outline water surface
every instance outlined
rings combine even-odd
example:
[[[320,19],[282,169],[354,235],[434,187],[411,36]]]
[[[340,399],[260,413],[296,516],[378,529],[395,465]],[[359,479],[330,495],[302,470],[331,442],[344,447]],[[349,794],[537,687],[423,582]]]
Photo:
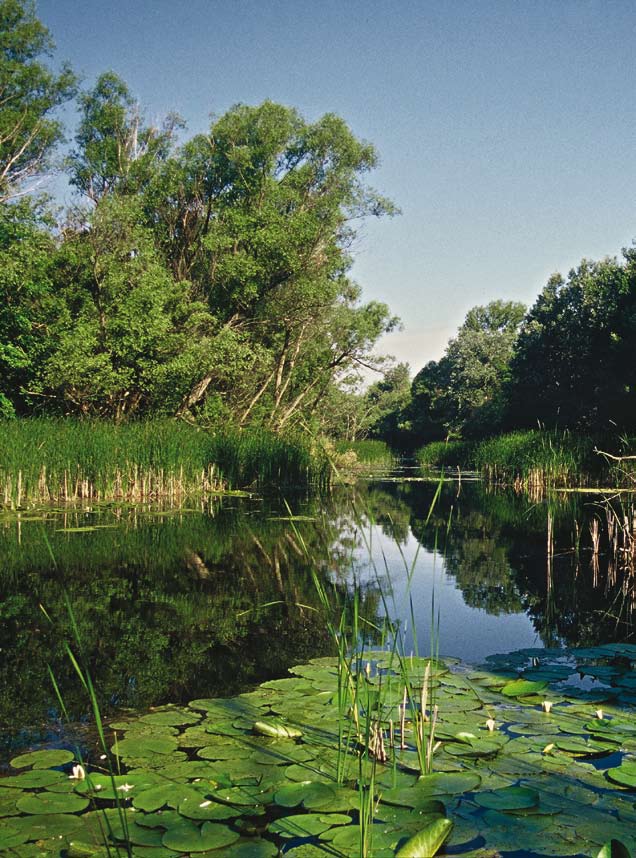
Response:
[[[87,718],[88,708],[64,647],[72,638],[66,600],[71,604],[83,646],[75,649],[93,678],[104,710],[138,709],[205,696],[228,696],[267,678],[284,675],[289,666],[332,651],[312,574],[316,572],[337,612],[359,581],[370,642],[382,644],[383,617],[397,623],[407,649],[429,653],[432,615],[438,624],[439,652],[476,664],[490,654],[532,646],[588,645],[631,638],[635,575],[624,555],[612,550],[607,538],[607,509],[597,496],[557,495],[548,500],[491,491],[478,482],[446,482],[434,506],[435,481],[400,480],[394,476],[335,491],[328,498],[225,498],[175,509],[123,505],[6,513],[0,520],[0,727],[4,757],[13,750],[59,734],[60,706],[50,682],[53,673],[73,721]],[[600,523],[600,551],[593,553],[589,524],[595,517]],[[548,529],[554,533],[553,556],[546,551]],[[621,515],[631,502],[622,498]]]

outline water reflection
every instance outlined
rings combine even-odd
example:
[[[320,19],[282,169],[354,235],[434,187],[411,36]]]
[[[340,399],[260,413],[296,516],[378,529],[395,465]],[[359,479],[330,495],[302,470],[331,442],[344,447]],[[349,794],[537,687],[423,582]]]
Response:
[[[69,595],[83,642],[83,657],[100,693],[102,706],[140,708],[166,701],[179,702],[201,696],[226,695],[269,677],[284,674],[288,666],[328,652],[330,647],[311,572],[332,583],[331,598],[340,604],[355,578],[364,585],[361,613],[376,625],[387,610],[422,652],[428,652],[433,598],[440,617],[440,651],[477,663],[487,654],[538,645],[589,645],[631,637],[635,578],[628,549],[633,518],[628,497],[608,508],[586,496],[564,495],[534,503],[524,496],[487,491],[480,483],[446,483],[432,509],[435,483],[386,479],[335,492],[328,498],[297,499],[291,503],[294,521],[282,501],[229,498],[209,505],[175,510],[126,506],[7,515],[0,519],[0,648],[0,730],[12,738],[18,726],[39,729],[58,715],[49,675],[50,665],[73,717],[83,716],[85,704],[74,701],[78,683],[62,646],[69,633],[64,594]],[[553,522],[553,552],[548,551],[547,518]],[[54,622],[49,624],[38,606],[43,605]],[[597,537],[589,523],[598,520]]]

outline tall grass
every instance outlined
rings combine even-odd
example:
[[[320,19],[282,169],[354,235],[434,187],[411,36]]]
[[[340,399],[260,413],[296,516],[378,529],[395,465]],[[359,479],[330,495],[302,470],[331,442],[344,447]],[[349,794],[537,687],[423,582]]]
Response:
[[[633,485],[636,481],[636,462],[630,458],[622,458],[615,453],[636,452],[636,444],[627,439],[612,438],[603,440],[565,430],[541,430],[537,429],[513,432],[476,442],[464,441],[434,442],[417,451],[416,458],[422,467],[458,467],[478,470],[490,482],[531,490],[543,487],[565,487],[590,485],[609,480],[612,485]],[[597,447],[607,450],[613,457],[599,454]]]
[[[82,421],[66,419],[27,419],[0,422],[0,506],[19,507],[38,502],[90,499],[95,501],[121,498],[136,501],[158,498],[177,499],[193,492],[211,493],[226,488],[279,486],[288,487],[328,483],[329,467],[325,456],[300,436],[284,438],[263,430],[207,432],[182,422],[164,419],[118,425],[104,421]]]
[[[453,441],[442,441],[432,442],[417,450],[415,454],[416,459],[421,467],[450,467],[454,468],[458,466],[466,469],[474,467],[473,456],[474,442],[455,440]]]
[[[396,457],[389,447],[384,441],[369,439],[354,441],[336,441],[334,445],[336,453],[340,456],[349,456],[353,464],[363,466],[370,465],[374,467],[393,467],[396,463]]]

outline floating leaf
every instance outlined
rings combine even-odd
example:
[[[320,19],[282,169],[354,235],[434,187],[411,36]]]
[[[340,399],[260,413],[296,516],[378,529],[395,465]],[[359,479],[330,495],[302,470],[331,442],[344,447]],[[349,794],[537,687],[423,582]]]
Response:
[[[628,761],[623,763],[618,767],[608,769],[606,773],[607,777],[613,782],[626,787],[636,789],[636,761]]]
[[[442,817],[431,822],[428,826],[408,840],[396,853],[396,858],[433,858],[437,853],[452,831],[453,825],[452,821]]]
[[[254,723],[253,728],[254,732],[258,734],[275,738],[298,738],[302,736],[302,731],[298,729],[280,722],[271,720],[273,721],[258,721]]]
[[[527,788],[512,786],[489,792],[483,792],[477,793],[474,800],[482,807],[502,811],[510,811],[533,808],[537,807],[539,803],[539,794],[534,790]]]
[[[334,814],[304,813],[280,818],[269,824],[268,831],[287,839],[296,838],[305,838],[319,835],[326,831],[334,826],[346,825],[351,823],[351,817],[341,814]]]
[[[74,760],[74,755],[71,751],[65,750],[37,750],[17,756],[10,761],[13,768],[21,768],[29,766],[35,769],[48,769],[64,765]]]
[[[530,695],[536,694],[546,688],[548,684],[547,681],[532,681],[523,679],[519,679],[505,685],[500,691],[504,696],[516,698],[521,697],[526,697]]]
[[[81,796],[73,794],[61,794],[48,792],[36,793],[38,794],[26,795],[17,801],[17,806],[20,811],[27,814],[52,814],[77,813],[87,808],[89,804],[89,800]]]
[[[178,852],[201,852],[219,849],[227,846],[239,839],[239,834],[228,827],[219,823],[205,822],[200,828],[192,822],[185,820],[183,822],[170,828],[164,835],[162,839],[163,845]]]

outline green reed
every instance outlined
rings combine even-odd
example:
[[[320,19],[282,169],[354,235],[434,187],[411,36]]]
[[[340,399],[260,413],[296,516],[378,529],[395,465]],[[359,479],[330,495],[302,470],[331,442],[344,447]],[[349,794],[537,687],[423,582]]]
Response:
[[[627,454],[636,450],[636,443],[631,439],[613,437],[602,439],[565,430],[536,429],[512,432],[475,442],[463,441],[433,442],[417,451],[416,458],[422,467],[445,467],[477,470],[490,482],[530,490],[543,488],[593,485],[607,479],[614,485],[633,485],[636,481],[634,459]]]
[[[159,498],[177,500],[193,493],[213,493],[229,488],[248,487],[328,485],[329,465],[323,454],[300,435],[282,437],[268,431],[251,429],[241,431],[229,428],[216,432],[206,431],[180,421],[164,419],[117,424],[105,421],[36,418],[0,422],[0,506],[15,508],[53,501],[127,499],[135,502]]]
[[[369,439],[364,439],[356,441],[345,441],[341,440],[334,443],[335,452],[339,455],[355,454],[358,465],[372,465],[375,467],[385,467],[389,468],[395,466],[397,460],[395,455],[389,446],[384,441]]]

